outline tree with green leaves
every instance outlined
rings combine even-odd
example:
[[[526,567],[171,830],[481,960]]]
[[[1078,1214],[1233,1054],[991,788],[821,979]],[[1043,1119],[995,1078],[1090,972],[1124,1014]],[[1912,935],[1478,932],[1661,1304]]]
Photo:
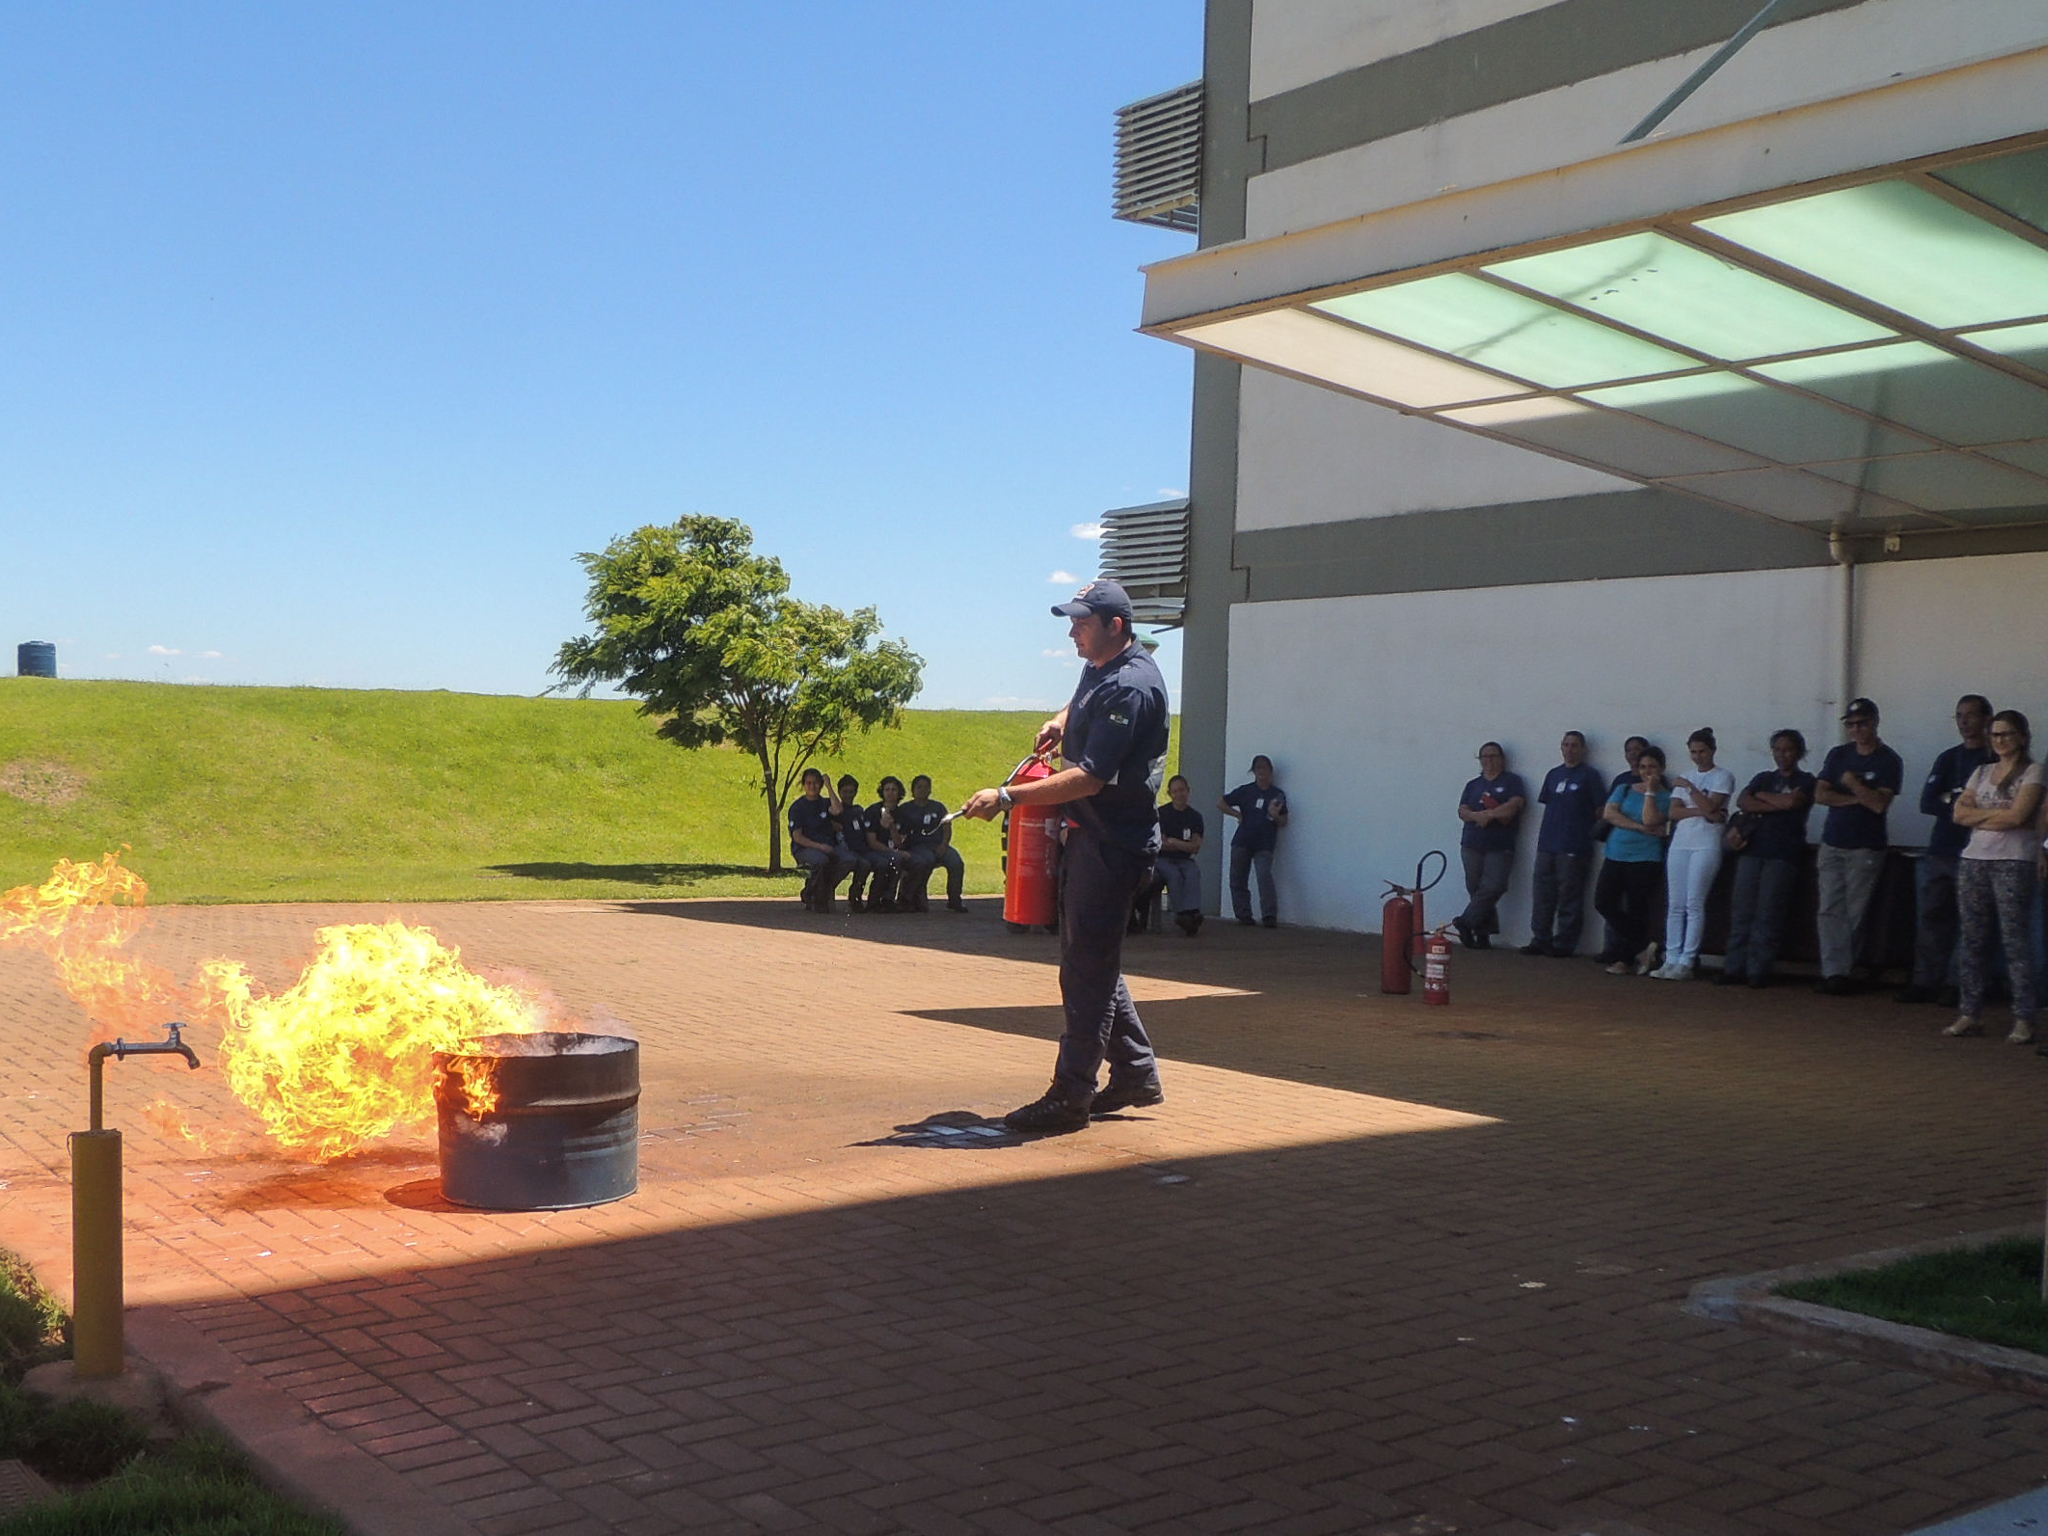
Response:
[[[849,614],[790,596],[789,579],[779,560],[753,552],[751,529],[736,520],[690,515],[671,526],[649,525],[612,541],[603,552],[578,555],[590,581],[585,610],[594,632],[562,644],[551,670],[586,697],[598,682],[610,682],[640,699],[640,714],[660,718],[657,734],[687,749],[732,741],[758,762],[767,816],[770,873],[782,869],[782,809],[815,756],[841,751],[850,732],[895,725],[920,685],[923,661],[901,641],[880,639],[881,624],[872,606]]]

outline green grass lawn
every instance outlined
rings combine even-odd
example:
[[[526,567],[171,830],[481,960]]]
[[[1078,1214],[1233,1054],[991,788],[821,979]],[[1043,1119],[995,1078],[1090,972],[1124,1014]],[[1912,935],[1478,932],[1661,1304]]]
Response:
[[[1780,1286],[1779,1294],[1787,1298],[1840,1309],[2008,1347],[2048,1354],[2048,1305],[2041,1300],[2042,1244],[2038,1238],[2028,1237],[1906,1259],[1884,1267]]]
[[[660,741],[632,702],[387,691],[214,687],[0,678],[0,889],[41,880],[59,856],[88,860],[127,844],[124,861],[150,882],[152,902],[358,901],[794,895],[795,875],[767,876],[766,820],[753,761],[730,749],[685,751]],[[902,729],[858,736],[825,768],[855,773],[868,801],[881,774],[931,774],[938,799],[955,806],[974,788],[998,780],[1029,748],[1042,712],[910,711]],[[955,824],[972,892],[1000,890],[998,833],[991,824]]]

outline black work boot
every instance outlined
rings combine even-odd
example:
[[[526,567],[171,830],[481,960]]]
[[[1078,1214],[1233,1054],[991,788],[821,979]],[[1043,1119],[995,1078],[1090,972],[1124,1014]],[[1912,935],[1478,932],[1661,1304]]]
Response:
[[[1025,1132],[1053,1134],[1080,1130],[1088,1125],[1091,1112],[1091,1097],[1085,1094],[1077,1098],[1055,1081],[1040,1099],[1012,1111],[1003,1118],[1008,1129]]]
[[[1157,1078],[1120,1083],[1112,1080],[1106,1088],[1094,1095],[1089,1107],[1089,1112],[1093,1117],[1117,1113],[1127,1109],[1154,1106],[1164,1102],[1163,1088]]]

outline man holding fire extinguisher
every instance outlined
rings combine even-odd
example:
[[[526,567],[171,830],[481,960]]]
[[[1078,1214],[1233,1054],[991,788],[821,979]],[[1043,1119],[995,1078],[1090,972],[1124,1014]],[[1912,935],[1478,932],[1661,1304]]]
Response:
[[[1155,807],[1169,742],[1170,718],[1163,676],[1133,634],[1135,614],[1125,590],[1113,580],[1098,579],[1051,612],[1071,620],[1069,633],[1085,666],[1070,703],[1040,729],[1035,746],[1040,753],[1059,748],[1066,767],[1044,779],[976,791],[960,814],[988,820],[1014,804],[1066,805],[1069,832],[1061,865],[1060,976],[1065,1022],[1052,1083],[1044,1095],[1004,1117],[1014,1130],[1049,1133],[1082,1129],[1092,1116],[1164,1102],[1154,1053],[1121,973],[1121,948],[1135,892],[1150,881],[1160,840]],[[1109,1082],[1098,1092],[1096,1075],[1106,1057]]]

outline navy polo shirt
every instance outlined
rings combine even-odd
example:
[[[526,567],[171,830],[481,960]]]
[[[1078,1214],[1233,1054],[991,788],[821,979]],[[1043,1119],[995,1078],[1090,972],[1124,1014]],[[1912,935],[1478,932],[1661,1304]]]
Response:
[[[1236,827],[1232,837],[1232,846],[1246,848],[1254,852],[1274,849],[1277,844],[1278,825],[1275,816],[1287,806],[1285,793],[1276,786],[1263,790],[1253,781],[1237,787],[1224,796],[1224,801],[1239,813]]]
[[[1839,790],[1841,774],[1853,771],[1870,787],[1898,792],[1903,784],[1903,763],[1896,752],[1881,743],[1868,755],[1859,754],[1853,743],[1842,743],[1828,753],[1818,778]],[[1824,845],[1845,849],[1883,849],[1888,846],[1885,816],[1859,804],[1828,807],[1821,838]]]
[[[1969,838],[1970,829],[1956,826],[1952,818],[1954,803],[1976,769],[1995,760],[1995,754],[1988,745],[1974,749],[1959,743],[1940,754],[1922,788],[1919,805],[1921,812],[1934,818],[1928,839],[1927,852],[1931,855],[1959,857]]]
[[[1159,806],[1157,811],[1159,830],[1162,841],[1169,839],[1185,841],[1205,834],[1205,822],[1202,814],[1191,806],[1181,811],[1168,802]],[[1184,859],[1190,856],[1182,852],[1165,852],[1162,857]]]
[[[800,797],[789,804],[787,818],[789,830],[793,834],[799,833],[811,840],[829,847],[836,841],[836,836],[829,801],[822,797],[815,799]]]
[[[947,806],[931,798],[922,804],[908,800],[901,802],[894,813],[897,827],[903,833],[906,846],[912,848],[920,847],[939,841],[941,825],[947,812]]]
[[[1763,792],[1778,794],[1803,792],[1808,798],[1808,805],[1798,810],[1762,812],[1756,828],[1744,850],[1746,856],[1795,862],[1801,858],[1806,846],[1805,827],[1811,808],[1815,776],[1796,769],[1786,774],[1772,769],[1757,773],[1745,788],[1743,794]]]
[[[1170,733],[1170,715],[1164,681],[1154,659],[1134,643],[1100,666],[1086,665],[1068,707],[1061,750],[1066,766],[1083,768],[1102,782],[1095,794],[1067,804],[1068,821],[1103,840],[1133,852],[1156,853],[1160,843],[1155,803],[1163,780]]]
[[[895,815],[883,801],[877,801],[868,807],[864,813],[866,831],[885,845],[893,844],[892,830],[885,826],[883,818],[886,812],[893,820]],[[874,852],[872,843],[863,843],[862,848],[866,851]]]
[[[1590,853],[1596,827],[1601,824],[1606,795],[1599,773],[1587,763],[1574,768],[1561,764],[1548,771],[1537,799],[1545,808],[1536,845],[1539,852],[1580,855]]]
[[[857,804],[846,804],[838,820],[839,836],[856,854],[870,852],[867,835],[869,825],[866,811]]]
[[[1505,770],[1496,778],[1476,777],[1466,785],[1461,795],[1461,805],[1476,811],[1494,808],[1518,797],[1526,799],[1526,786],[1517,774]],[[1511,851],[1516,845],[1517,822],[1497,823],[1482,826],[1467,822],[1463,826],[1461,845],[1484,852]]]

